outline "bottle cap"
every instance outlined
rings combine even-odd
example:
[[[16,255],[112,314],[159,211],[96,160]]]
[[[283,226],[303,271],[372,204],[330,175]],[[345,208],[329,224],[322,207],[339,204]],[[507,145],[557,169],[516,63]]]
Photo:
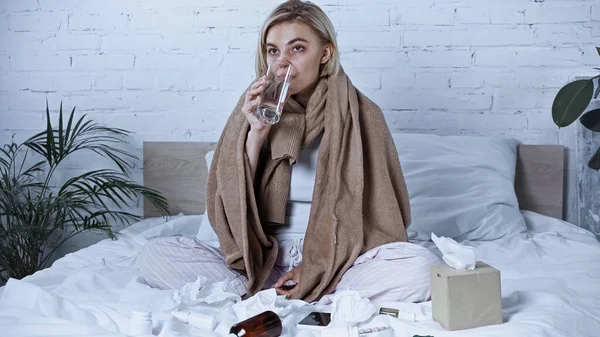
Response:
[[[399,316],[399,310],[397,309],[381,307],[379,311],[379,314],[387,315],[398,318]]]
[[[150,318],[152,314],[152,312],[151,311],[137,310],[133,309],[135,310],[132,310],[132,319],[133,317],[140,318]]]

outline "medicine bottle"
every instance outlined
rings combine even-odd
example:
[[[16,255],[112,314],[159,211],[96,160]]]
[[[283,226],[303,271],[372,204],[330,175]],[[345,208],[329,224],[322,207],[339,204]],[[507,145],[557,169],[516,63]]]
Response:
[[[265,311],[265,312],[249,318],[232,326],[229,332],[231,337],[279,337],[282,332],[282,323],[279,317],[273,311]]]

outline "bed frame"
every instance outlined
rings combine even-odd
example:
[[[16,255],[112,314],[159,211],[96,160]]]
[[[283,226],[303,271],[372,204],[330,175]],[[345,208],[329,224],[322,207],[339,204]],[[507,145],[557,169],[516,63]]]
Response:
[[[162,193],[168,200],[171,214],[177,214],[181,212],[187,215],[195,215],[205,213],[205,183],[208,172],[205,163],[205,154],[215,148],[216,143],[202,142],[143,142],[143,179],[144,186],[156,189]],[[518,156],[515,181],[515,189],[521,209],[532,211],[563,220],[563,204],[565,161],[565,147],[558,145],[520,145],[518,149]],[[150,203],[144,200],[144,217],[161,216],[160,212]]]

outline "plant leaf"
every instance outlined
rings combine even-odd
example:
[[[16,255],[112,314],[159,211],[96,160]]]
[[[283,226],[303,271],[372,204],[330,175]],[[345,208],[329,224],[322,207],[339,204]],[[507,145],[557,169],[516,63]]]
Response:
[[[59,157],[62,157],[64,152],[64,142],[63,121],[63,105],[61,100],[61,102],[59,112],[59,125],[58,129],[59,147]]]
[[[68,144],[70,140],[69,136],[70,136],[72,125],[73,120],[75,111],[75,107],[74,107],[69,117],[69,118],[65,132],[65,143]]]
[[[46,148],[48,153],[49,163],[51,166],[54,162],[55,155],[56,153],[56,149],[54,135],[54,131],[51,123],[51,119],[47,100],[46,102],[46,106],[47,128],[46,132],[47,136]]]
[[[23,144],[35,152],[39,154],[48,160],[49,160],[48,157],[45,147],[38,143],[35,143],[33,139],[31,139],[27,141]],[[43,132],[44,134],[46,133],[44,132]]]
[[[4,166],[8,171],[9,165],[9,160],[8,160],[3,157],[5,156],[9,159],[10,157],[7,151],[3,148],[0,149],[0,154],[2,154],[2,156],[0,156],[0,165]],[[9,147],[8,143],[5,147]]]
[[[566,127],[575,121],[584,112],[592,98],[593,94],[594,84],[593,80],[589,79],[585,80],[578,80],[570,83],[561,88],[555,98],[552,107],[552,114],[554,122],[558,127]]]
[[[600,170],[600,146],[594,155],[590,160],[588,164],[588,166],[592,169],[596,170],[596,171]]]
[[[600,132],[600,108],[598,109],[592,110],[587,112],[580,118],[580,122],[588,129],[595,132]]]

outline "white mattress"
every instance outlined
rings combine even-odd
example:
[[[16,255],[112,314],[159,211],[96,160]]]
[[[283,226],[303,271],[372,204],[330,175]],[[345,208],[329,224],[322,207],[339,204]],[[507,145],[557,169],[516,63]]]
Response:
[[[153,219],[138,223],[124,230],[118,241],[106,240],[60,259],[50,268],[39,272],[21,281],[11,280],[4,288],[0,288],[0,336],[126,336],[131,309],[141,306],[153,307],[154,334],[164,336],[222,336],[236,320],[235,314],[227,303],[218,308],[200,308],[203,312],[216,314],[220,322],[216,332],[197,330],[176,323],[168,312],[176,306],[171,291],[156,290],[136,282],[136,261],[138,253],[148,238],[177,234],[194,235],[197,228],[176,228],[171,223]],[[598,336],[600,332],[600,244],[591,233],[561,221],[530,212],[523,212],[530,230],[529,234],[487,242],[476,242],[481,259],[501,270],[504,324],[454,332],[447,332],[431,319],[418,322],[408,322],[385,316],[381,318],[393,327],[395,336],[431,335],[436,337],[451,336]],[[316,308],[305,307],[284,318],[284,336],[313,336],[308,332],[295,330],[294,325],[307,312]],[[382,333],[371,333],[364,336],[383,336]]]

